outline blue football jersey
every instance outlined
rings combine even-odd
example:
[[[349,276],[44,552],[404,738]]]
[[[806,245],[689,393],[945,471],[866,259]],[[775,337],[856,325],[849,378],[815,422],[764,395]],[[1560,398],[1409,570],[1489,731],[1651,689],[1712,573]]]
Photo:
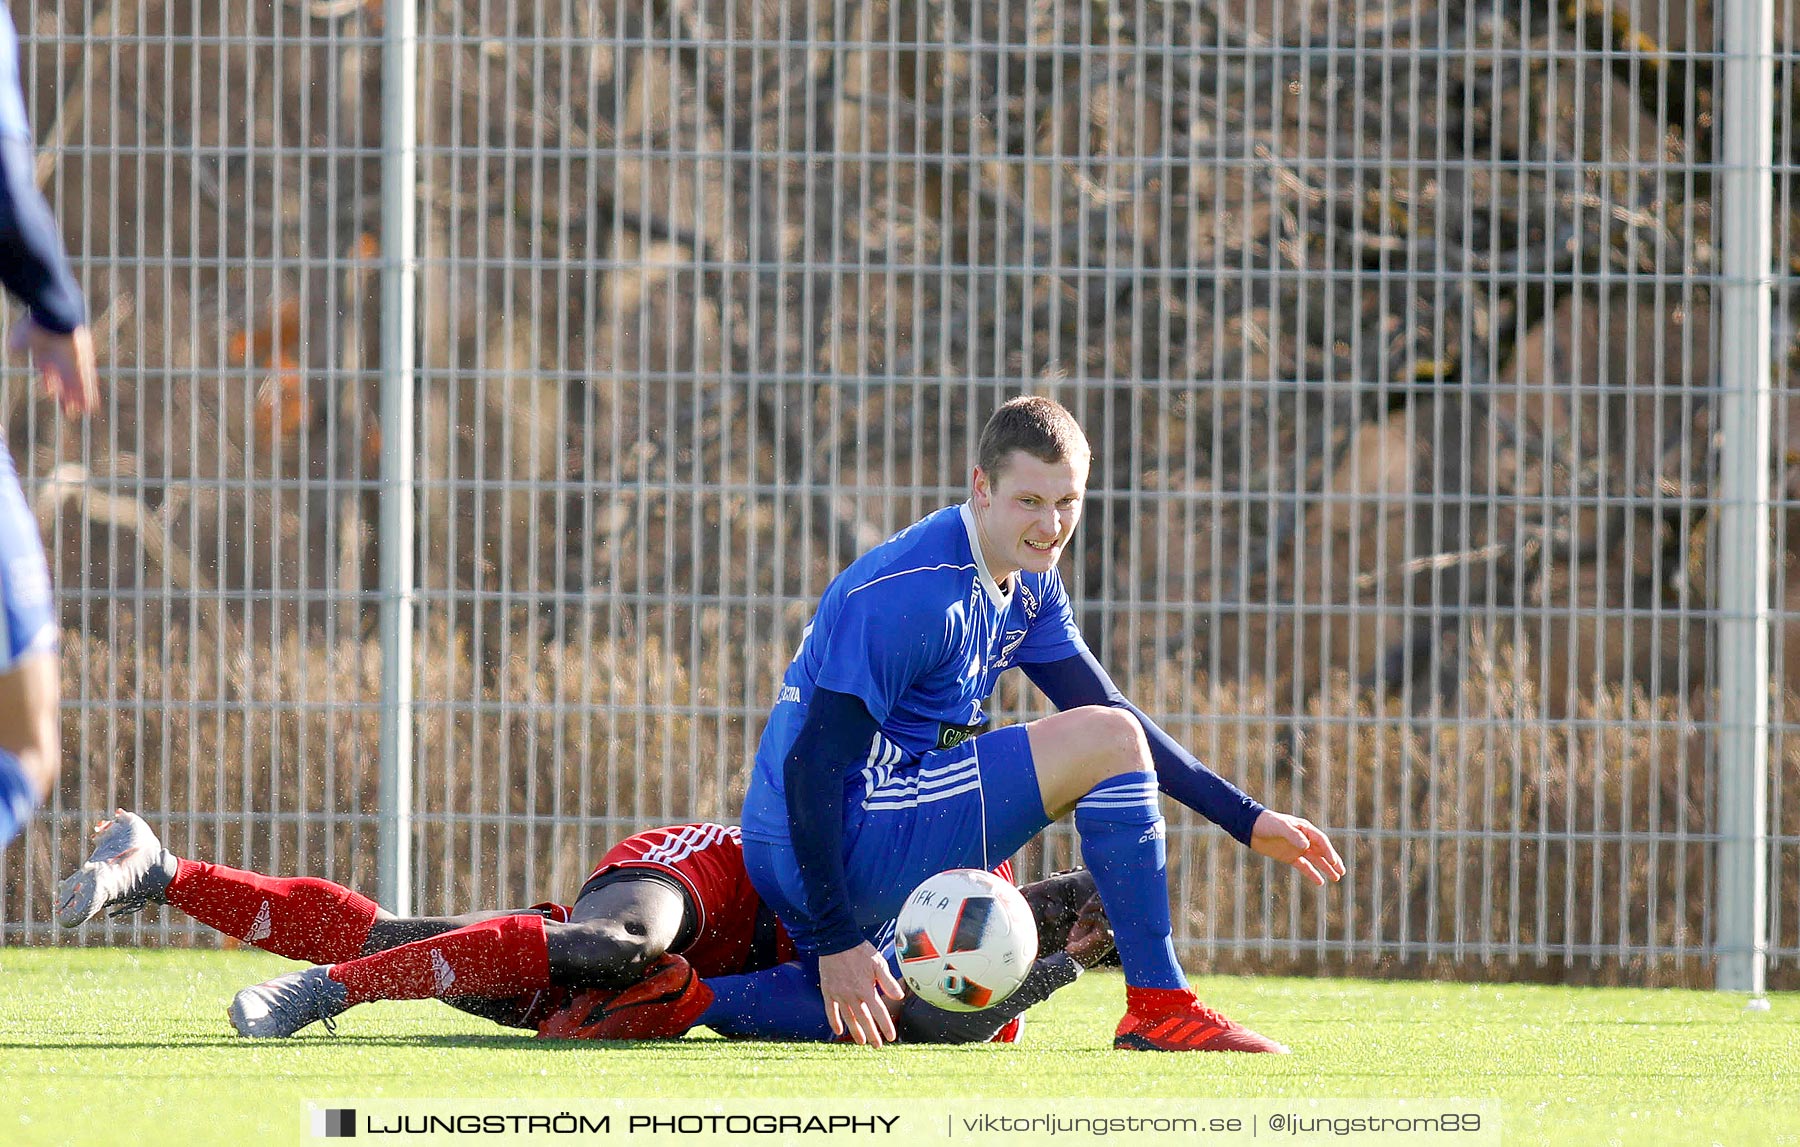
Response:
[[[4,6],[0,6],[0,135],[23,139],[31,139],[30,124],[25,108],[21,84],[20,45],[11,14]]]
[[[802,725],[815,688],[860,697],[881,729],[870,756],[908,759],[964,741],[987,721],[982,707],[1004,670],[1016,665],[1063,660],[1086,649],[1058,572],[1015,574],[1008,593],[994,581],[981,557],[972,509],[965,504],[934,512],[857,559],[828,586],[788,668],[757,753],[743,817],[745,835],[779,842],[789,838],[782,770],[785,758]]]

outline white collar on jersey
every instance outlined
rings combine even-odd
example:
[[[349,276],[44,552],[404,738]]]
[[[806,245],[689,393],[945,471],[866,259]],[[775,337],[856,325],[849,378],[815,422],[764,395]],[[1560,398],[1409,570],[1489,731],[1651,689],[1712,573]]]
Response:
[[[1012,579],[1009,579],[1009,587],[1002,589],[991,575],[986,564],[972,507],[968,501],[960,505],[960,515],[966,531],[976,565],[979,580],[991,603],[998,610],[1005,610],[1010,602]]]

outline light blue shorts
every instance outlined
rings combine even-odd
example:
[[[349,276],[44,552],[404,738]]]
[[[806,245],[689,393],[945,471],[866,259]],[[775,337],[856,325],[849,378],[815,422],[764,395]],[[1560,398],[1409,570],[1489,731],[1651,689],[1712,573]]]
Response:
[[[12,671],[25,656],[55,649],[58,634],[48,566],[35,517],[25,499],[11,455],[0,440],[0,672]]]

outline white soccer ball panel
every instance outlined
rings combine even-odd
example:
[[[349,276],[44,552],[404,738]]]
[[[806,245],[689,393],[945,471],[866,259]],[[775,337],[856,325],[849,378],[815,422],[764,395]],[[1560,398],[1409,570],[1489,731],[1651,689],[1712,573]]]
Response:
[[[903,978],[913,992],[932,1005],[952,1011],[978,1011],[998,1003],[1014,992],[1028,973],[1037,954],[1037,930],[1028,905],[1016,888],[987,871],[955,868],[928,878],[913,891],[898,915],[895,942]]]

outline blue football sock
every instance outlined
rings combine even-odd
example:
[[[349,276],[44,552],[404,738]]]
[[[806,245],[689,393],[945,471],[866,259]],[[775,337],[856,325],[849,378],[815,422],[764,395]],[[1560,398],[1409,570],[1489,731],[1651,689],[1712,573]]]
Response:
[[[1171,990],[1188,987],[1174,951],[1167,884],[1164,821],[1158,809],[1156,779],[1150,772],[1117,775],[1097,785],[1076,804],[1075,817],[1083,858],[1092,871],[1114,935],[1128,985]]]
[[[23,764],[16,755],[4,749],[0,749],[0,848],[4,848],[13,838],[38,804],[37,788],[26,775]]]
[[[714,991],[714,1000],[695,1022],[727,1037],[820,1042],[834,1040],[821,997],[816,960],[802,959],[756,973],[708,978],[705,982]]]

